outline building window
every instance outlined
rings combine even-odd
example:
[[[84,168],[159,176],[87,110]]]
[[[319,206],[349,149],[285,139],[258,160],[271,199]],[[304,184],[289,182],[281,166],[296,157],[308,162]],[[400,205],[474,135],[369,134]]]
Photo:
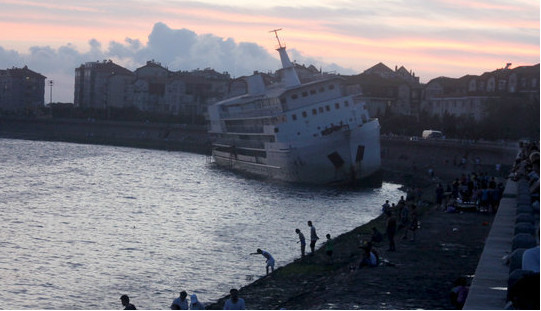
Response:
[[[325,91],[324,87],[320,87],[319,90],[320,93]]]
[[[291,117],[294,122],[295,120],[296,122],[297,118],[296,114],[292,114]]]
[[[307,117],[307,113],[308,112],[304,111],[303,110],[302,115],[305,119]]]
[[[303,91],[305,92],[302,92],[302,96],[304,97],[308,96],[308,92],[307,91]]]
[[[324,108],[322,107],[317,108],[319,109],[319,113],[323,113],[324,112]]]
[[[291,97],[293,100],[297,99],[298,97],[298,95],[296,94],[292,94]]]
[[[335,103],[335,109],[339,109],[340,108],[340,104],[339,103]]]
[[[317,111],[314,107],[314,109],[312,109],[312,113],[313,115],[317,115]]]
[[[311,89],[310,92],[311,95],[316,94],[316,90],[315,89]]]
[[[327,105],[326,104],[325,109],[328,113],[330,111],[330,107],[331,106]]]
[[[333,90],[335,88],[334,84],[330,84],[332,85],[329,85],[329,90]]]
[[[347,101],[344,102],[346,108],[347,107],[349,106],[349,102]]]

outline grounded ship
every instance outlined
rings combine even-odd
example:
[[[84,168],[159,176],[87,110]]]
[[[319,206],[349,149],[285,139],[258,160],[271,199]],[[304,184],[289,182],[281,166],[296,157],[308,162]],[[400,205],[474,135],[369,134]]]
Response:
[[[296,70],[278,36],[277,30],[273,30],[278,41],[278,49],[282,65],[279,83],[270,83],[261,73],[243,78],[245,84],[244,93],[221,101],[209,107],[210,128],[209,133],[212,140],[212,153],[215,163],[222,167],[263,177],[289,182],[320,184],[356,182],[371,176],[379,171],[381,162],[380,151],[380,127],[378,119],[370,118],[364,102],[359,94],[348,94],[343,78],[337,75],[319,73],[301,83]]]

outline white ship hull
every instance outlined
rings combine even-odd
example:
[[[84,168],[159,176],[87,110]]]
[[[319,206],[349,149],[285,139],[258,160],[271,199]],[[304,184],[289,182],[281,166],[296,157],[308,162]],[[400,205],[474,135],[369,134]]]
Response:
[[[283,66],[279,82],[269,75],[255,74],[249,77],[240,78],[232,89],[236,95],[215,104],[208,109],[210,125],[209,132],[213,140],[213,157],[218,166],[266,178],[289,182],[320,184],[354,182],[374,175],[380,168],[380,128],[378,120],[370,117],[364,101],[358,92],[351,92],[340,76],[313,72],[302,81],[298,77],[294,66],[290,61],[283,45],[278,48]]]
[[[213,151],[213,155],[216,164],[222,167],[260,177],[288,182],[317,184],[346,183],[358,181],[370,177],[379,171],[381,162],[379,136],[379,124],[377,120],[354,129],[338,132],[328,136],[320,137],[308,143],[291,145],[279,149],[280,143],[273,144],[269,143],[266,150],[267,154],[266,158],[235,154],[235,152]],[[328,156],[335,154],[334,159],[334,163]],[[359,151],[363,155],[358,155]]]

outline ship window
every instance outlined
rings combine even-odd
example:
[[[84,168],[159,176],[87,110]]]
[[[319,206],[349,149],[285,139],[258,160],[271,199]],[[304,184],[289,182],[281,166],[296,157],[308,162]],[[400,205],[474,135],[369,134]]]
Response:
[[[312,109],[312,113],[313,115],[317,115],[317,111],[314,107],[314,109]]]
[[[330,106],[328,105],[325,106],[326,111],[330,111]]]
[[[333,85],[335,84],[331,84],[330,86],[329,84],[329,89],[332,90],[333,90],[335,86]]]
[[[274,128],[274,133],[278,133],[279,132],[279,128],[277,127]]]
[[[283,104],[285,104],[287,101],[285,97],[281,97],[280,99],[280,103]]]
[[[296,114],[292,114],[291,117],[293,121],[297,120],[297,118]]]
[[[320,87],[319,90],[319,92],[324,92],[325,88],[324,90],[324,87]]]
[[[315,89],[311,89],[310,92],[310,94],[313,94],[311,95],[316,94],[316,90]]]
[[[335,108],[338,109],[340,108],[340,104],[339,103],[335,103]]]
[[[349,102],[347,101],[344,102],[346,108],[347,107],[349,106]]]
[[[304,97],[308,96],[308,92],[307,91],[303,91],[305,92],[302,92],[302,96]]]
[[[307,117],[307,113],[308,112],[304,111],[303,110],[302,115],[305,119]]]
[[[292,94],[291,97],[293,99],[297,99],[298,97],[298,95],[296,94]]]
[[[317,108],[319,109],[319,113],[323,113],[324,112],[324,108],[322,107]]]

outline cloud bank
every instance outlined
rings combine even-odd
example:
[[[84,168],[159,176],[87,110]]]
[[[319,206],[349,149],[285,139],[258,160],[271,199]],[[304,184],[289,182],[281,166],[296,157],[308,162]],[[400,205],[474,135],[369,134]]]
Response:
[[[148,38],[148,42],[144,43],[136,39],[127,38],[122,42],[110,41],[106,47],[100,42],[95,39],[88,40],[89,48],[87,52],[80,52],[73,44],[67,44],[55,49],[48,46],[35,46],[30,48],[26,54],[0,47],[0,68],[22,67],[26,65],[32,70],[41,74],[54,81],[52,101],[57,102],[73,102],[75,68],[87,62],[111,59],[116,63],[133,71],[142,66],[149,60],[153,60],[172,71],[189,71],[197,69],[211,68],[219,72],[227,72],[233,77],[251,74],[255,70],[264,72],[277,70],[281,66],[277,55],[271,55],[262,47],[254,43],[244,42],[236,42],[230,38],[223,38],[210,34],[198,34],[188,29],[173,29],[161,22],[155,24]],[[290,58],[301,64],[314,65],[326,71],[334,71],[345,74],[353,74],[353,70],[341,67],[335,64],[327,64],[318,59],[305,57],[296,50],[289,50]],[[49,104],[50,94],[50,88],[46,87],[45,102]]]

